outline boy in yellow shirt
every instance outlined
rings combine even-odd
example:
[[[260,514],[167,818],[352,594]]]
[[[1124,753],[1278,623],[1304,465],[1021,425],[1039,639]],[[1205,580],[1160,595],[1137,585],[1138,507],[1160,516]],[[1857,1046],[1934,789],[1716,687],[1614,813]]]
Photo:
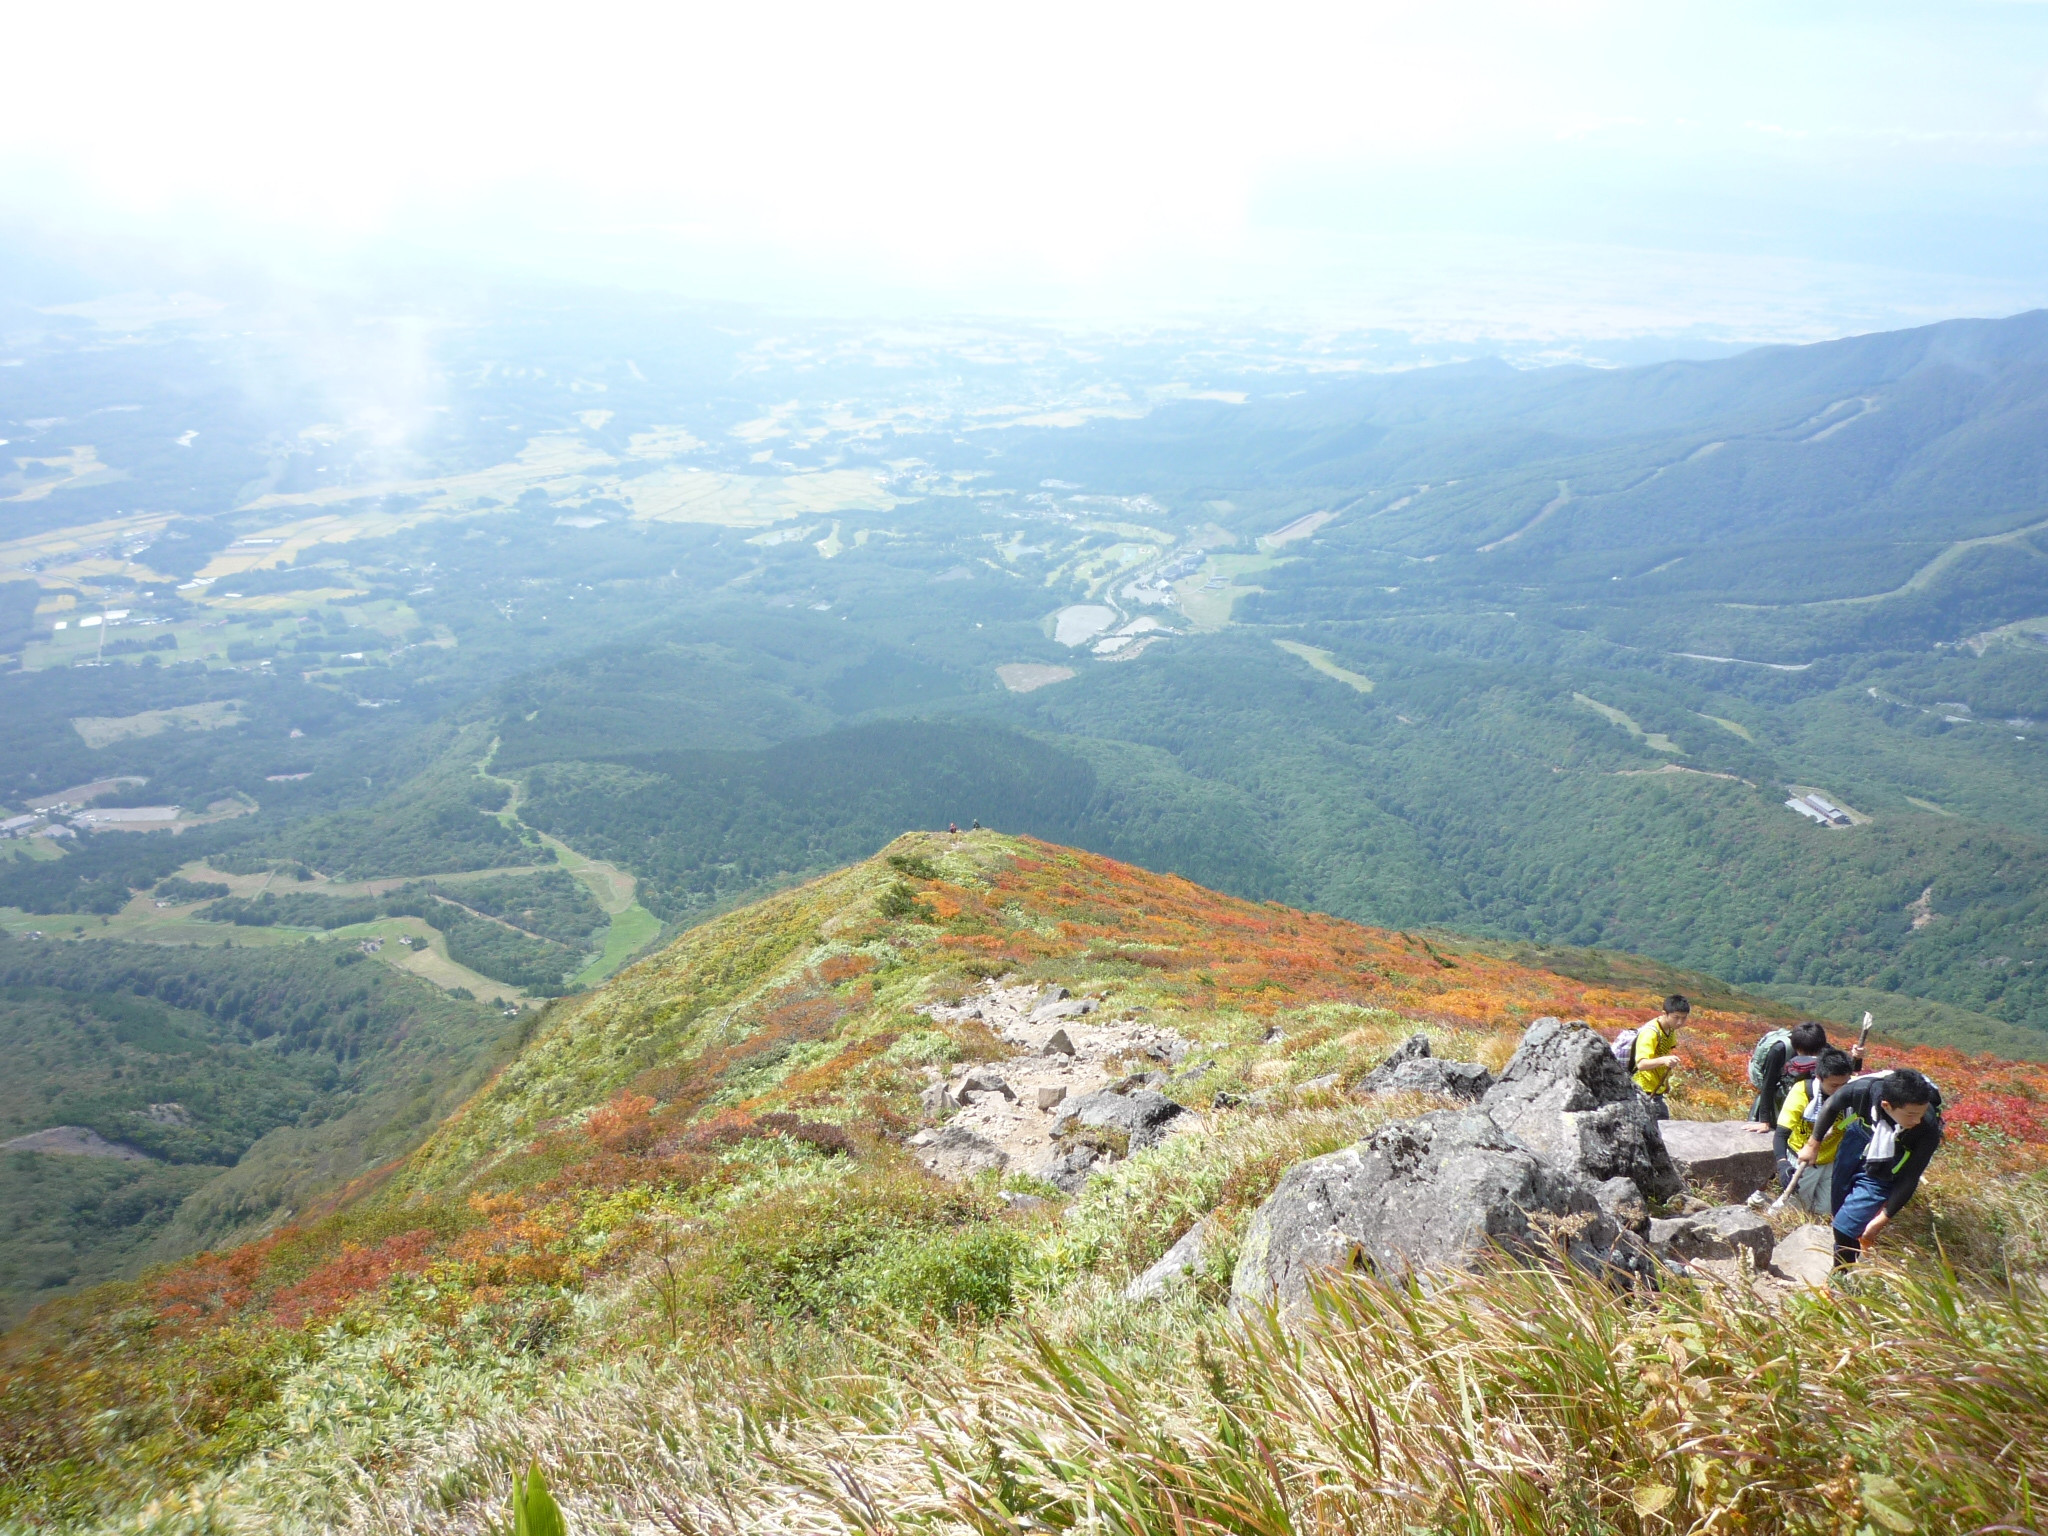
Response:
[[[1839,1117],[1821,1140],[1814,1160],[1807,1164],[1797,1156],[1812,1138],[1822,1105],[1849,1082],[1854,1066],[1848,1054],[1836,1048],[1821,1050],[1813,1075],[1794,1083],[1779,1114],[1776,1137],[1781,1185],[1786,1191],[1784,1202],[1814,1215],[1831,1216],[1831,1190],[1834,1162],[1848,1123]]]
[[[1631,1061],[1633,1082],[1649,1098],[1654,1118],[1661,1120],[1670,1118],[1665,1094],[1671,1070],[1680,1064],[1675,1048],[1678,1032],[1689,1016],[1690,1004],[1685,996],[1673,993],[1664,1000],[1662,1013],[1635,1032]]]

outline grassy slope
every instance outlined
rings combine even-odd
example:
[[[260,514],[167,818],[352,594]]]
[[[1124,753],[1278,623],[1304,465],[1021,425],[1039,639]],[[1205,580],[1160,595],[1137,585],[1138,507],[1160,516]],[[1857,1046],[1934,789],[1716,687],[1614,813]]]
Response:
[[[904,1154],[927,1065],[1003,1053],[976,1024],[938,1027],[911,1009],[998,973],[1059,982],[1175,1028],[1217,1063],[1187,1097],[1363,1073],[1411,1029],[1499,1066],[1528,1018],[1555,1012],[1610,1027],[1644,1013],[1643,976],[1579,981],[1464,947],[1238,900],[1072,850],[984,834],[900,839],[891,852],[700,926],[596,993],[552,1005],[516,1060],[377,1186],[261,1241],[53,1311],[8,1341],[0,1387],[1,1515],[95,1528],[148,1498],[190,1488],[192,1516],[250,1528],[485,1529],[507,1467],[537,1449],[590,1527],[650,1518],[689,1528],[893,1529],[900,1518],[986,1530],[1075,1523],[1074,1498],[1128,1510],[1122,1529],[1299,1530],[1285,1508],[1327,1484],[1330,1518],[1351,1530],[1456,1521],[1462,1529],[1607,1528],[1657,1500],[1696,1519],[1726,1507],[1753,1529],[1800,1528],[1787,1510],[1939,1502],[1991,1515],[2018,1472],[2006,1447],[2038,1435],[2031,1380],[1969,1374],[2033,1357],[2048,1330],[2025,1309],[1988,1343],[1971,1297],[1916,1302],[1908,1290],[1787,1321],[1682,1288],[1648,1308],[1570,1284],[1533,1299],[1511,1275],[1420,1302],[1365,1298],[1311,1328],[1302,1358],[1229,1328],[1219,1307],[1238,1229],[1287,1166],[1420,1106],[1295,1101],[1206,1115],[1207,1129],[1128,1160],[1067,1205],[1011,1210],[995,1186],[939,1186]],[[1977,1272],[2037,1265],[2039,1103],[2008,1064],[1927,1050],[1897,1053],[1938,1071],[1955,1101],[1952,1144],[1901,1229],[1898,1252],[1925,1253],[1933,1236]],[[1465,1407],[1439,1423],[1429,1391],[1380,1408],[1381,1451],[1301,1414],[1325,1365],[1375,1361],[1389,1383],[1415,1377],[1415,1337],[1467,1339]],[[1702,988],[1681,1112],[1729,1113],[1757,1021]],[[1950,1413],[1980,1416],[1940,1466],[1895,1432],[1889,1371],[1927,1372],[1947,1349]],[[1196,1284],[1168,1309],[1127,1308],[1116,1288],[1207,1211],[1219,1239]],[[1822,1384],[1758,1395],[1759,1362],[1813,1346],[1858,1358],[1835,1377],[1863,1405],[1856,1429],[1819,1434]],[[1487,1285],[1513,1316],[1550,1319],[1535,1351],[1488,1323]],[[1426,1451],[1451,1426],[1477,1479],[1448,1485]],[[1639,1366],[1667,1330],[1697,1342],[1655,1372]],[[1901,1338],[1901,1357],[1861,1358],[1872,1337]],[[1715,1414],[1715,1448],[1703,1453],[1687,1426]]]

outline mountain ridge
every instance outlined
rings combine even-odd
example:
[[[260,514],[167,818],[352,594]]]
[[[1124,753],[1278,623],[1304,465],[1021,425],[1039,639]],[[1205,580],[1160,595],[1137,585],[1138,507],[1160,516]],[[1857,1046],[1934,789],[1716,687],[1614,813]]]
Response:
[[[720,1350],[753,1331],[824,1330],[900,1316],[995,1319],[1073,1285],[1122,1284],[1209,1209],[1220,1246],[1293,1161],[1343,1146],[1405,1104],[1335,1097],[1417,1029],[1445,1053],[1501,1067],[1525,1024],[1544,1013],[1586,1018],[1605,1030],[1637,1022],[1657,1005],[1632,976],[1620,988],[1535,970],[1434,936],[1374,930],[1313,913],[1221,896],[1181,879],[1019,836],[909,833],[872,857],[699,926],[590,994],[558,1000],[531,1023],[517,1053],[412,1153],[252,1243],[45,1308],[0,1354],[0,1517],[87,1530],[175,1487],[257,1519],[333,1450],[433,1476],[426,1452],[475,1404],[558,1393],[613,1352],[622,1328],[635,1351]],[[911,1134],[934,1123],[930,1086],[978,1063],[995,1072],[1015,1050],[958,1005],[996,979],[1077,993],[1069,1008],[1186,1043],[1167,1085],[1192,1133],[1128,1158],[1114,1141],[1064,1224],[1041,1169],[1014,1166],[949,1184],[919,1164]],[[1885,1042],[1879,1058],[1933,1069],[1950,1094],[1953,1146],[1901,1241],[1924,1247],[1931,1210],[1973,1232],[1961,1191],[1982,1173],[2024,1178],[2048,1137],[2040,1103],[2007,1062]],[[1760,1021],[1705,996],[1684,1042],[1679,1113],[1739,1118],[1747,1106],[1743,1067]],[[292,1437],[340,1412],[326,1450]],[[1108,1214],[1138,1187],[1151,1190],[1143,1216]],[[322,1509],[354,1485],[326,1469]]]

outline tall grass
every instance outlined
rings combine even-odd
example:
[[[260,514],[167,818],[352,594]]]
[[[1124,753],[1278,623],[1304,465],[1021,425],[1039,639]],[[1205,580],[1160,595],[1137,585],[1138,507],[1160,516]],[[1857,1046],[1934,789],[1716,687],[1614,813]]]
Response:
[[[1736,1291],[1686,1286],[1658,1298],[1625,1296],[1562,1267],[1506,1270],[1430,1293],[1344,1279],[1320,1290],[1310,1319],[1285,1329],[1268,1314],[1193,1345],[1180,1372],[1131,1374],[1101,1352],[1035,1335],[1002,1389],[955,1395],[933,1411],[953,1512],[979,1532],[1037,1529],[1141,1533],[1455,1532],[1473,1535],[1641,1531],[1851,1532],[1968,1530],[2003,1522],[2032,1527],[2048,1486],[2039,1440],[2048,1418],[2048,1308],[2038,1287],[1972,1293],[1950,1273],[1878,1283],[1853,1296],[1818,1296],[1777,1312]]]
[[[1619,1293],[1567,1269],[1501,1267],[1427,1292],[1347,1278],[1318,1291],[1310,1314],[1284,1326],[1268,1314],[1236,1319],[1187,1292],[1170,1305],[1130,1308],[1102,1286],[1005,1330],[933,1327],[871,1335],[799,1325],[732,1339],[681,1358],[623,1360],[465,1420],[400,1464],[337,1466],[314,1451],[285,1450],[223,1492],[231,1528],[488,1531],[507,1477],[538,1456],[576,1531],[1101,1533],[1105,1536],[1372,1536],[1728,1532],[1816,1536],[2041,1528],[2048,1488],[2048,1301],[2037,1284],[1986,1287],[1947,1271],[1868,1273],[1840,1293],[1813,1293],[1776,1310],[1739,1289],[1680,1283],[1662,1294]]]

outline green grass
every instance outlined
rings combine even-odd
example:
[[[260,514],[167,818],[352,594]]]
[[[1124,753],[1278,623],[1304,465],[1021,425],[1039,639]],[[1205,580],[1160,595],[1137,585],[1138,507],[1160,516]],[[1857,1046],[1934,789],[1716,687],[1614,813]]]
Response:
[[[571,988],[583,988],[596,985],[621,967],[634,955],[657,937],[661,930],[661,921],[636,902],[622,911],[612,914],[602,953],[571,980]]]

